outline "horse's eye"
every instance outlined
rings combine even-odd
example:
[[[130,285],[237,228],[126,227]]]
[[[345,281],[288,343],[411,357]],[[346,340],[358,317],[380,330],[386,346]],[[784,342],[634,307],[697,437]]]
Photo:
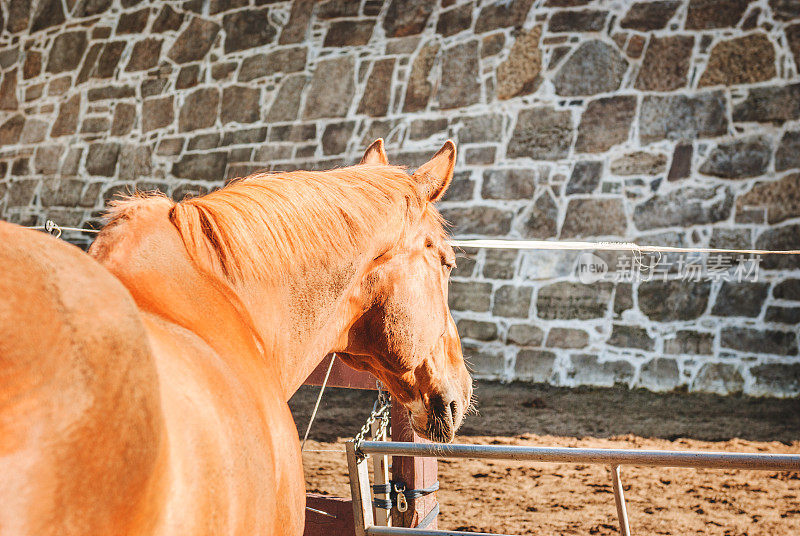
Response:
[[[432,248],[433,246],[433,242],[430,238],[426,238],[425,245],[426,248]]]

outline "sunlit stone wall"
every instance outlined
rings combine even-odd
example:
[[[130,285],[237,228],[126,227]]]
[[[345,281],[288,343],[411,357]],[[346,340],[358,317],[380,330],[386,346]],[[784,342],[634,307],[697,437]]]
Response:
[[[157,189],[179,200],[258,169],[325,168],[353,163],[371,140],[385,136],[391,161],[415,167],[449,137],[459,142],[458,176],[440,207],[458,237],[636,241],[643,244],[783,249],[800,247],[800,3],[795,0],[662,0],[649,2],[568,0],[440,1],[339,1],[197,0],[164,2],[129,0],[2,0],[0,6],[0,217],[31,226],[49,218],[68,226],[94,226],[105,202],[120,192]],[[587,384],[789,396],[799,393],[798,326],[800,319],[800,258],[767,258],[756,264],[694,256],[643,257],[648,273],[630,274],[631,256],[603,254],[600,260],[575,252],[466,251],[451,284],[451,303],[469,359],[478,376],[572,385]],[[69,233],[64,236],[84,246],[91,236]]]

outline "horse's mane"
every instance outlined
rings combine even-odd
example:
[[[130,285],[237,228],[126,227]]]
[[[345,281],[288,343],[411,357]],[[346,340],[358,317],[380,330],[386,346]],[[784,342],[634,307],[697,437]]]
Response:
[[[409,205],[425,209],[413,179],[401,167],[385,165],[360,165],[327,171],[304,171],[273,173],[257,173],[232,182],[224,188],[205,195],[175,203],[169,211],[169,218],[180,234],[189,254],[201,269],[214,272],[231,280],[261,280],[279,275],[307,265],[313,259],[326,259],[363,248],[381,225],[393,220],[404,225]],[[117,202],[115,210],[122,212],[124,203]],[[403,207],[404,214],[398,213],[398,207]]]

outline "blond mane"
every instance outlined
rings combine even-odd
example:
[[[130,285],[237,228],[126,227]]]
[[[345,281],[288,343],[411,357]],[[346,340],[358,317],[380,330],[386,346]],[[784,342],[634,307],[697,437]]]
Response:
[[[260,280],[306,266],[314,259],[322,260],[363,249],[380,225],[392,220],[404,223],[407,214],[398,214],[399,207],[415,206],[424,208],[413,179],[401,167],[385,165],[361,165],[327,171],[302,171],[279,173],[257,173],[233,182],[221,190],[174,204],[168,215],[179,232],[190,256],[203,269],[212,271],[234,281]]]

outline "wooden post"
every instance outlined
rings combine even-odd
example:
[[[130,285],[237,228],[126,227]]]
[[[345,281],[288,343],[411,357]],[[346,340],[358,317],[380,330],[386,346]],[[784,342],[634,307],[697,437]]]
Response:
[[[612,484],[618,516],[621,536],[630,536],[630,531],[626,507],[624,493],[620,475],[620,465],[612,465],[611,468],[612,480]]]
[[[386,455],[373,455],[373,472],[374,476],[373,480],[375,485],[383,485],[389,483],[389,457]],[[375,524],[378,526],[390,526],[390,512],[381,508],[374,508]],[[380,441],[385,441],[387,438],[385,433],[377,434],[380,425],[377,421],[372,424],[371,429],[373,440]],[[388,496],[383,494],[374,494],[380,498],[388,498]]]
[[[432,458],[392,456],[392,473],[393,479],[405,482],[408,489],[422,489],[432,485],[438,480],[437,460]],[[392,511],[392,525],[400,527],[416,527],[423,518],[429,513],[436,503],[436,493],[417,499],[408,501],[408,510],[403,513],[399,512],[395,506]],[[393,404],[391,414],[392,441],[420,442],[428,442],[412,430],[406,409],[398,404]],[[436,529],[438,525],[438,519],[434,519],[427,528]]]
[[[352,440],[346,443],[346,449],[349,473],[350,473],[350,483],[353,505],[355,532],[355,536],[366,536],[366,530],[374,525],[372,499],[368,467],[366,459],[358,460],[355,449],[355,442]]]

